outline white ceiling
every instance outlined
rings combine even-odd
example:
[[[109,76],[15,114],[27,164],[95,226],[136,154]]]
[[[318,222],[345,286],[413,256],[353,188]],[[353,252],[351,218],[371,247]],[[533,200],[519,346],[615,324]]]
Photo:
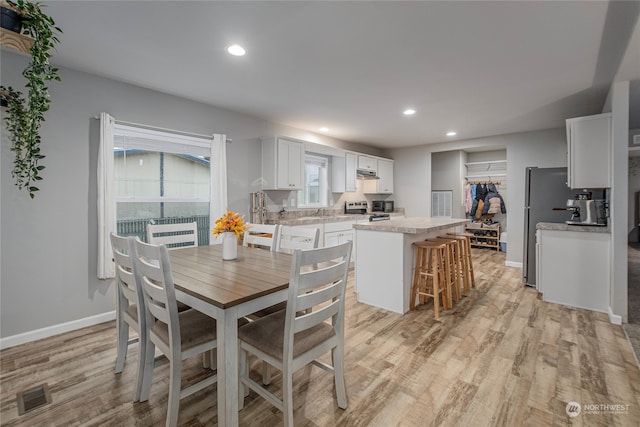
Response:
[[[608,16],[609,2],[571,1],[372,2],[368,1],[318,2],[108,1],[48,1],[46,10],[64,31],[53,63],[267,119],[274,122],[314,132],[327,125],[330,137],[382,147],[398,147],[565,126],[564,118],[600,113],[638,17],[634,2],[620,2]],[[245,57],[231,57],[224,49],[232,43],[240,43],[248,50]],[[626,59],[626,79],[640,80],[640,65]],[[412,118],[401,115],[406,106],[418,111]],[[459,131],[455,139],[444,136],[450,128]]]

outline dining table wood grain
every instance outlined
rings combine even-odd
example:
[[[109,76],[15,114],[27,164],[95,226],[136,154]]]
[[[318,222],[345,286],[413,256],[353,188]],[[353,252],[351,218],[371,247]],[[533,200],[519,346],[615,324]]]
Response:
[[[287,299],[287,291],[289,283],[292,258],[291,254],[267,251],[263,249],[238,246],[238,254],[236,260],[222,260],[222,245],[210,245],[171,250],[169,252],[176,296],[178,300],[216,319],[218,346],[217,350],[218,396],[218,426],[238,426],[238,404],[239,400],[237,326],[238,319]]]

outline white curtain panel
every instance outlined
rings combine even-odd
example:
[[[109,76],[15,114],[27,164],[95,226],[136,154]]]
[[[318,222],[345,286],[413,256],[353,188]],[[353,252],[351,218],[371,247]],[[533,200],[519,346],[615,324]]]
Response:
[[[98,244],[97,277],[101,279],[115,278],[115,265],[112,259],[112,252],[109,235],[116,230],[116,209],[113,190],[114,186],[113,182],[114,176],[114,156],[113,152],[114,134],[114,118],[107,113],[102,112],[100,116],[100,136],[97,171],[98,199]]]
[[[211,149],[210,172],[211,176],[210,183],[210,189],[211,193],[210,202],[210,227],[212,231],[214,227],[216,219],[220,218],[227,210],[228,203],[227,192],[227,171],[226,148],[226,135],[218,134],[214,134]],[[210,244],[218,244],[222,242],[222,239],[217,239],[211,234],[209,234]]]

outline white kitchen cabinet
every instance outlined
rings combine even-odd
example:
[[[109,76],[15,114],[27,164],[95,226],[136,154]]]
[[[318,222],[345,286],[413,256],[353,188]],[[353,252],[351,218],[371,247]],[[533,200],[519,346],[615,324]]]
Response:
[[[359,169],[373,171],[377,171],[377,160],[376,158],[364,155],[358,155],[357,158],[357,164],[358,162],[357,168]]]
[[[612,133],[611,124],[611,113],[568,119],[566,121],[568,149],[568,186],[573,189],[594,188],[609,188],[611,180],[611,137]]]
[[[610,276],[610,234],[606,232],[583,232],[548,230],[537,230],[536,254],[537,258],[536,269],[538,291],[542,293],[542,300],[578,308],[582,308],[602,312],[608,312],[609,306]]]
[[[364,182],[363,191],[366,194],[392,194],[394,182],[393,177],[393,161],[385,159],[377,159],[377,174],[380,179],[374,180],[368,180]]]
[[[357,190],[356,185],[356,177],[357,155],[354,153],[345,153],[345,156],[334,156],[332,159],[332,180],[331,191],[335,193],[348,192],[354,192]]]
[[[262,139],[262,190],[298,190],[303,188],[304,182],[304,157],[305,153],[304,144],[300,142],[280,137]]]
[[[356,221],[342,221],[344,222],[324,223],[324,246],[326,247],[338,245],[355,239],[355,233],[353,227]],[[354,250],[352,247],[351,262],[354,262]]]

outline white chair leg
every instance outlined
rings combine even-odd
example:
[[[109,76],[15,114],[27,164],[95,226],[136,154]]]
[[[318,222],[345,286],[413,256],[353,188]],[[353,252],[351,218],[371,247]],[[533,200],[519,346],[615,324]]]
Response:
[[[271,381],[271,367],[266,361],[262,361],[262,379],[263,385],[269,385]]]
[[[338,406],[343,409],[347,409],[347,402],[346,389],[344,379],[344,364],[343,349],[340,344],[332,349],[332,362],[334,369],[334,374],[336,391]]]
[[[178,358],[172,357],[170,361],[170,371],[169,392],[167,409],[166,427],[173,427],[177,426],[178,417],[180,400],[181,382],[181,362],[179,355]]]
[[[148,340],[146,331],[140,331],[138,343],[138,359],[136,379],[136,386],[134,396],[134,402],[140,401],[144,379],[145,368],[146,352],[147,352]]]
[[[208,369],[210,369],[211,366],[210,359],[208,356],[207,352],[203,353],[202,352],[201,358],[202,356],[202,364],[203,368]]]
[[[283,388],[282,392],[283,394],[283,409],[284,427],[294,427],[293,406],[293,396],[292,373],[285,367],[282,372],[283,380],[282,378]]]
[[[238,407],[239,410],[243,410],[245,397],[249,394],[249,388],[245,386],[242,382],[242,378],[247,376],[248,369],[247,352],[238,345],[239,357],[239,378]]]
[[[211,350],[203,353],[202,354],[202,362],[203,368],[207,369],[216,370],[217,368],[217,351],[215,350]]]
[[[120,373],[123,371],[127,353],[128,348],[128,344],[129,326],[124,320],[121,316],[117,321],[117,354],[115,372]]]
[[[142,378],[142,383],[140,387],[140,396],[139,401],[143,402],[148,400],[149,398],[153,375],[153,371],[155,362],[155,346],[150,340],[146,345],[146,351],[144,357],[144,362]]]

